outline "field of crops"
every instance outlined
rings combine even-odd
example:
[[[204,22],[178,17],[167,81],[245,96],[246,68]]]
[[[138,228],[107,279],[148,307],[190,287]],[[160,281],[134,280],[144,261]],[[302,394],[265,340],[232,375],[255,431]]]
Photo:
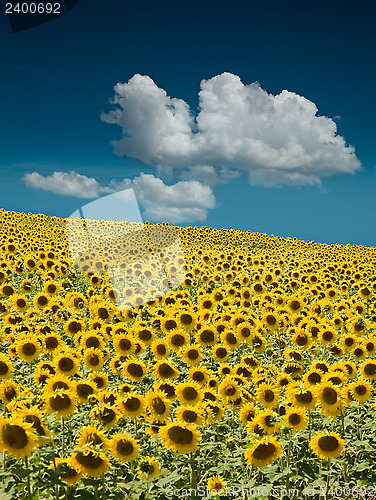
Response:
[[[328,245],[257,233],[204,228],[172,228],[179,236],[183,248],[166,245],[163,258],[169,262],[167,279],[161,281],[155,255],[148,260],[139,258],[132,240],[133,258],[120,268],[121,253],[114,243],[76,250],[80,263],[73,262],[64,219],[0,210],[0,314],[1,322],[0,367],[0,499],[102,499],[269,498],[374,498],[376,439],[374,388],[376,376],[376,249],[359,246]],[[117,261],[117,281],[110,280],[109,263]],[[147,224],[151,228],[168,231],[169,226]],[[185,270],[177,283],[177,270]]]

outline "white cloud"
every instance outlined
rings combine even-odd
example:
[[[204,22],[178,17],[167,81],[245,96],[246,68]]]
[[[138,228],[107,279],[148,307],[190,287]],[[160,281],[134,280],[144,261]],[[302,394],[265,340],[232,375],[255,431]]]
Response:
[[[135,75],[125,84],[118,83],[115,87],[114,109],[101,117],[103,121],[121,126],[123,136],[113,144],[116,155],[133,157],[164,171],[180,170],[180,178],[201,180],[207,183],[226,182],[226,171],[238,176],[240,171],[246,172],[253,184],[272,186],[284,184],[318,184],[323,177],[341,173],[353,173],[362,168],[352,146],[346,145],[344,138],[337,134],[337,126],[331,118],[317,115],[318,110],[315,104],[302,96],[286,90],[277,95],[268,94],[257,82],[245,86],[237,76],[227,72],[202,82],[199,97],[199,112],[196,117],[185,101],[170,97],[147,76]]]
[[[110,193],[111,189],[102,186],[93,178],[89,178],[72,171],[68,173],[55,171],[52,175],[47,176],[43,176],[36,172],[25,174],[22,179],[26,184],[29,187],[33,189],[51,192],[56,194],[84,198],[96,198],[103,194]]]
[[[43,176],[36,172],[26,174],[22,179],[28,187],[53,193],[81,198],[97,198],[103,195],[117,192],[128,189],[133,188],[137,198],[144,210],[143,214],[146,219],[153,221],[176,223],[191,221],[204,221],[207,217],[208,209],[214,208],[216,201],[212,189],[198,181],[189,180],[183,181],[167,186],[161,179],[150,174],[141,174],[132,180],[126,178],[120,182],[111,181],[108,186],[103,186],[93,179],[72,171],[68,173],[62,172],[56,172],[48,176]]]

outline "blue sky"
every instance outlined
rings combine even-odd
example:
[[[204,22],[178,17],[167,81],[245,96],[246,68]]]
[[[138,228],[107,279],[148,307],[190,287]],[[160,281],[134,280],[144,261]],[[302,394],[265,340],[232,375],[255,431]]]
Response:
[[[129,2],[110,0],[82,0],[69,13],[49,23],[13,34],[5,14],[0,15],[1,66],[0,167],[2,171],[1,206],[8,210],[67,216],[88,202],[122,188],[134,187],[145,219],[213,227],[229,227],[322,242],[376,245],[373,221],[376,208],[375,146],[374,51],[376,36],[373,28],[374,10],[370,3],[330,2],[270,2],[265,5],[248,2]],[[112,104],[116,84],[125,99],[123,108]],[[111,142],[120,140],[123,133],[131,133],[131,140],[120,144],[116,155]],[[116,107],[121,111],[117,119],[107,117]],[[202,80],[204,84],[201,105],[198,96]],[[327,131],[335,123],[338,128],[334,134]],[[281,95],[291,98],[282,106]],[[201,112],[201,122],[191,118]],[[173,106],[174,122],[168,117]],[[294,94],[280,94],[284,89]],[[233,107],[237,99],[245,99]],[[313,102],[318,112],[312,112]]]

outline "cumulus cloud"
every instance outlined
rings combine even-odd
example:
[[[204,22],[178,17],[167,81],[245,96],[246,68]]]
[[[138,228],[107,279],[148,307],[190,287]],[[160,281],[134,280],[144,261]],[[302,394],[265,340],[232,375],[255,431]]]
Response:
[[[116,155],[132,157],[165,171],[179,170],[181,179],[194,179],[211,184],[228,181],[232,177],[244,172],[248,174],[251,183],[264,186],[318,184],[322,177],[338,174],[353,173],[362,168],[353,147],[347,145],[343,137],[337,134],[337,124],[330,118],[318,115],[318,110],[315,104],[302,96],[286,90],[277,95],[268,94],[257,82],[245,86],[237,75],[224,73],[207,80],[202,80],[199,95],[199,113],[195,115],[184,100],[170,97],[147,76],[135,75],[126,83],[115,85],[114,108],[100,117],[106,122],[120,126],[122,131],[121,139],[112,142]]]
[[[93,178],[89,178],[74,171],[70,171],[69,173],[56,171],[52,175],[46,176],[41,176],[38,172],[26,173],[22,179],[29,188],[50,192],[57,194],[83,198],[96,198],[104,194],[110,193],[111,189],[102,186]]]
[[[48,176],[43,176],[36,172],[26,174],[23,179],[27,186],[31,188],[50,192],[61,195],[74,196],[80,198],[94,198],[128,189],[133,188],[137,198],[144,210],[143,214],[145,218],[151,221],[178,223],[189,221],[206,221],[208,210],[215,207],[216,201],[211,187],[195,180],[183,180],[171,185],[165,184],[162,179],[150,174],[141,174],[132,180],[125,177],[121,182],[111,181],[108,186],[102,186],[96,179],[87,177],[72,171],[68,173],[62,172],[56,172]]]

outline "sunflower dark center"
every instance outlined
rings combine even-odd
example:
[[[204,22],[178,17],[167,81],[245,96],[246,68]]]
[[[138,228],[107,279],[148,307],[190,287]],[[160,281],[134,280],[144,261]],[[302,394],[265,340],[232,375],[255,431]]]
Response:
[[[156,349],[157,353],[162,356],[166,354],[167,350],[166,351],[166,346],[163,344],[158,344],[157,348]]]
[[[264,391],[264,400],[267,402],[272,402],[275,398],[274,392],[272,390],[268,389]]]
[[[64,357],[59,360],[58,365],[61,371],[66,372],[67,372],[71,371],[74,367],[74,363],[72,359],[68,357]]]
[[[214,332],[210,330],[203,330],[200,335],[201,341],[204,343],[209,343],[214,341]]]
[[[122,439],[117,442],[116,446],[116,450],[120,455],[124,456],[128,456],[132,454],[134,450],[134,448],[131,442],[127,440],[123,439]]]
[[[166,410],[166,406],[162,399],[158,397],[152,399],[152,407],[155,412],[159,415],[160,415],[164,414]]]
[[[131,398],[127,398],[123,403],[124,408],[128,411],[133,412],[137,412],[140,407],[141,403],[139,399],[135,397],[129,397]]]
[[[216,349],[216,356],[221,359],[221,358],[225,358],[227,355],[227,349],[223,347],[220,347]]]
[[[174,371],[172,367],[166,363],[162,363],[159,367],[158,369],[159,375],[163,378],[167,378],[171,377],[174,373]]]
[[[306,391],[308,392],[300,393],[296,394],[295,397],[298,402],[304,404],[308,404],[312,402],[313,397],[311,393],[311,392]]]
[[[133,376],[136,377],[142,377],[143,373],[143,370],[141,366],[135,363],[130,363],[128,366],[128,373]]]
[[[78,396],[86,399],[89,395],[94,393],[94,391],[92,387],[88,384],[80,383],[81,384],[77,384],[76,389]]]
[[[336,403],[338,399],[337,393],[333,388],[327,387],[325,388],[324,388],[322,396],[326,404],[332,405]]]
[[[2,430],[2,438],[5,443],[10,447],[16,449],[23,449],[28,443],[28,438],[26,433],[24,429],[18,425],[6,424]]]
[[[70,398],[67,394],[63,394],[63,395],[58,394],[56,395],[51,397],[50,400],[50,405],[54,411],[61,411],[65,409],[69,408],[72,403],[71,399]]]
[[[332,436],[322,436],[318,441],[318,445],[320,449],[326,452],[331,452],[337,449],[339,443],[336,437]]]
[[[0,375],[3,376],[8,373],[9,369],[8,365],[5,362],[1,361],[0,362]]]
[[[25,343],[22,347],[22,353],[26,356],[33,356],[36,352],[36,347],[33,343],[29,342],[31,343]]]
[[[185,387],[182,392],[183,398],[188,401],[193,401],[197,398],[198,394],[195,388],[193,387]]]
[[[102,465],[103,461],[99,456],[90,451],[88,454],[81,452],[77,453],[76,458],[77,462],[82,466],[87,469],[93,470],[97,469]]]
[[[257,446],[257,447],[253,452],[253,457],[257,460],[258,460],[262,461],[267,460],[273,456],[276,450],[276,446],[272,443],[268,443],[266,444],[262,443]]]
[[[187,445],[192,443],[193,439],[193,432],[188,429],[183,428],[179,426],[174,426],[169,429],[168,434],[169,437],[172,442],[176,444],[183,445]]]

